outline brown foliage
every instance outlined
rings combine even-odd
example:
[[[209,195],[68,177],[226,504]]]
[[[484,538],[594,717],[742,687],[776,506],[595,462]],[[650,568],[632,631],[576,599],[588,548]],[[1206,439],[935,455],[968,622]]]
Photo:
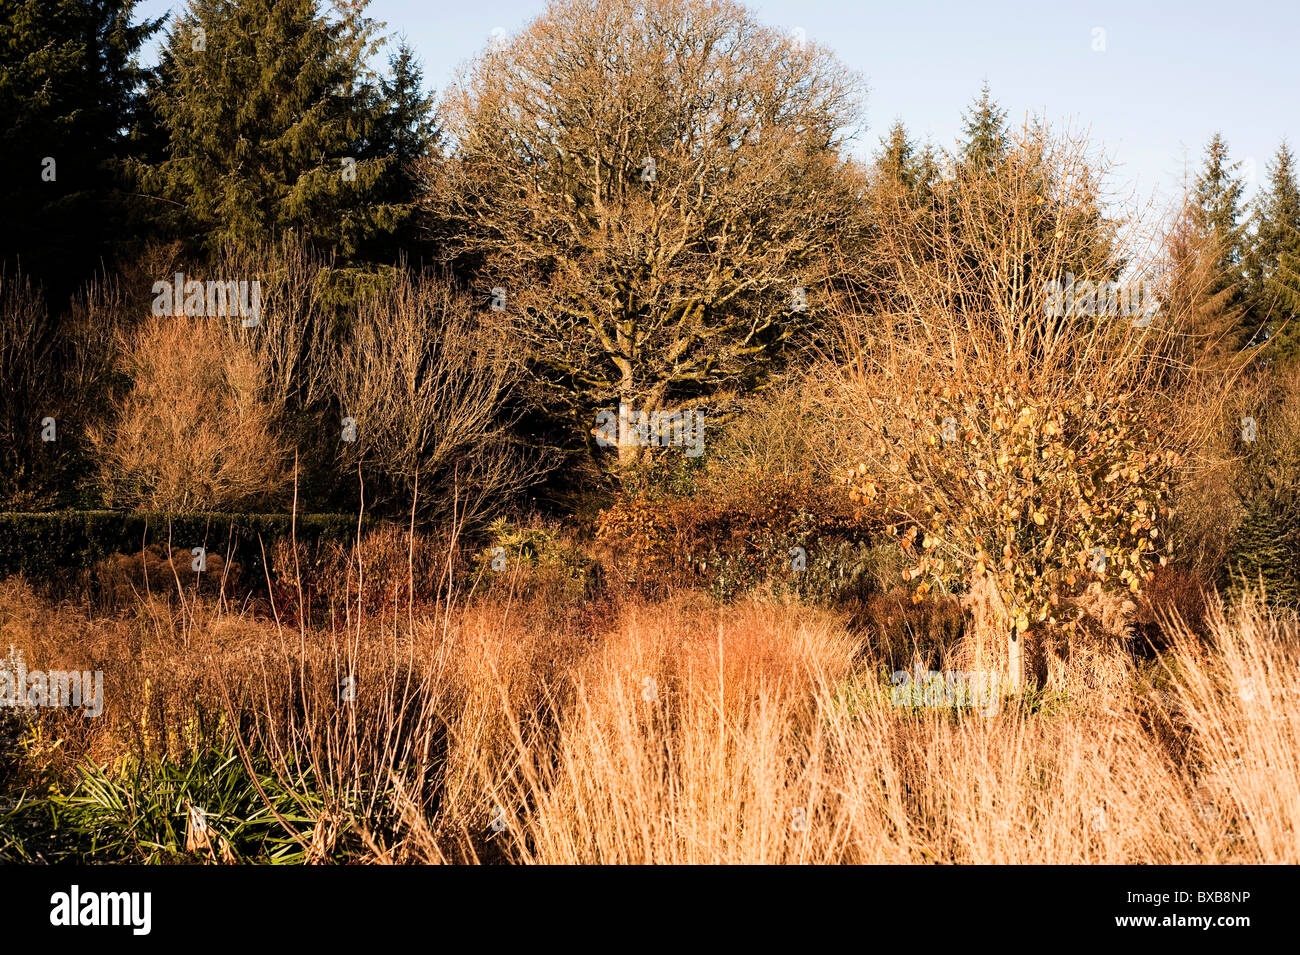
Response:
[[[179,592],[187,596],[200,595],[211,597],[236,591],[240,582],[240,570],[237,563],[227,563],[220,553],[207,553],[204,558],[204,571],[196,573],[193,569],[193,555],[190,548],[172,547],[160,543],[152,545],[135,554],[115,554],[96,562],[88,575],[88,584],[98,606],[110,610],[135,606],[139,602],[154,598],[169,600]]]
[[[625,495],[599,514],[595,537],[612,575],[648,594],[683,586],[715,586],[728,595],[759,586],[773,579],[793,580],[791,548],[803,548],[805,561],[813,561],[819,549],[864,541],[879,530],[879,524],[870,522],[832,489],[806,479],[740,473],[704,484],[697,493],[682,497],[647,494]]]
[[[116,404],[112,420],[90,434],[99,456],[107,498],[115,506],[174,511],[251,509],[277,500],[290,481],[288,448],[280,433],[282,409],[268,397],[267,364],[231,334],[223,320],[166,316],[147,319],[136,332],[124,336],[121,343],[122,359],[132,387]]]
[[[367,861],[666,862],[1123,863],[1296,862],[1300,737],[1300,638],[1293,623],[1245,607],[1230,621],[1212,612],[1209,645],[1171,623],[1168,657],[1140,676],[1112,644],[1043,644],[1034,662],[1049,690],[1021,703],[1000,699],[988,710],[894,706],[881,673],[910,661],[883,655],[836,614],[778,602],[744,601],[725,607],[689,593],[661,603],[631,602],[582,619],[536,604],[473,603],[419,616],[357,614],[344,625],[286,633],[272,622],[198,601],[185,613],[158,612],[92,620],[67,603],[54,607],[14,579],[0,584],[0,645],[15,645],[32,668],[104,669],[107,705],[101,718],[46,711],[25,739],[25,758],[70,773],[81,757],[110,762],[124,753],[184,750],[197,704],[234,713],[248,745],[318,767],[325,797],[316,822],[331,831],[342,821],[367,829]],[[960,645],[934,648],[931,666],[969,668]],[[396,833],[368,827],[388,799],[401,810]],[[340,702],[339,683],[345,674],[356,679],[356,701]],[[309,823],[299,829],[305,846],[316,837]]]

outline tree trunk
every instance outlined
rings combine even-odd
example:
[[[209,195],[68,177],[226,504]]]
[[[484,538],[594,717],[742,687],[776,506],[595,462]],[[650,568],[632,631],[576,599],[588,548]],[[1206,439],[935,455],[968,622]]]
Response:
[[[982,669],[999,667],[999,642],[1006,640],[1007,654],[1004,690],[1019,691],[1024,680],[1024,642],[1028,634],[1016,632],[1014,622],[992,579],[987,575],[971,575],[967,594],[961,602],[968,614],[974,645],[970,663]]]
[[[1010,629],[1008,641],[1008,659],[1007,674],[1008,688],[1014,692],[1019,692],[1023,683],[1024,671],[1024,642],[1029,632],[1019,632],[1013,623]]]
[[[618,427],[618,461],[620,469],[625,469],[637,463],[642,452],[633,432],[634,422],[631,417],[636,413],[628,404],[629,398],[620,397]]]

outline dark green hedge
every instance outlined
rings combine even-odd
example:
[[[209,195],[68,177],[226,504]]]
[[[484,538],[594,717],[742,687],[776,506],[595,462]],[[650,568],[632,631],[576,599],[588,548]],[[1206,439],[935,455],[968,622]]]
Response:
[[[226,555],[228,551],[245,570],[261,572],[263,547],[269,556],[274,541],[291,533],[291,514],[168,513],[125,513],[109,511],[59,511],[39,513],[0,512],[0,577],[21,572],[32,578],[45,578],[63,570],[87,567],[114,553],[138,553],[144,546],[168,542],[186,550],[203,545],[210,554]],[[348,541],[356,535],[357,517],[338,514],[299,515],[293,532],[301,545],[313,546],[325,540]]]

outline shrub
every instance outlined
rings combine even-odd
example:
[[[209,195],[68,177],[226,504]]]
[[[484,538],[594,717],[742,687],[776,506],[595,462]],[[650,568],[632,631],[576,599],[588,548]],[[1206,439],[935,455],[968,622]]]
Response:
[[[677,586],[705,586],[725,600],[764,584],[819,599],[839,596],[862,583],[870,567],[866,549],[875,526],[834,494],[805,480],[738,475],[729,485],[708,484],[689,497],[643,494],[623,495],[597,517],[597,542],[604,552],[609,574],[647,593]]]
[[[314,543],[309,540],[294,541],[282,536],[271,551],[271,571],[276,609],[281,618],[295,625],[311,618],[315,610],[354,608],[372,614],[427,607],[447,588],[448,554],[452,544],[439,535],[386,523],[366,528],[359,538],[339,535]]]
[[[288,447],[279,434],[281,407],[268,399],[267,366],[257,353],[231,336],[223,320],[166,316],[147,320],[137,333],[122,342],[125,369],[132,385],[117,403],[111,422],[91,432],[91,440],[98,453],[108,504],[143,509],[219,511],[261,506],[274,502],[289,484]]]
[[[1136,595],[1150,576],[1152,563],[1163,560],[1160,533],[1168,516],[1171,473],[1179,458],[1171,449],[1160,450],[1149,425],[1142,422],[1132,401],[1123,394],[1101,402],[1090,393],[1043,402],[1010,390],[961,392],[946,387],[916,390],[890,410],[901,415],[872,428],[876,442],[868,454],[876,468],[861,464],[850,493],[853,500],[885,498],[903,519],[893,526],[902,549],[916,560],[906,578],[921,581],[914,594],[919,601],[932,587],[958,588],[973,575],[991,574],[1005,605],[1005,625],[1023,633],[1037,622],[1072,630],[1068,601],[1093,581],[1116,581]],[[905,434],[908,427],[925,434],[926,454]]]
[[[1263,588],[1264,597],[1276,606],[1300,607],[1300,363],[1286,367],[1269,369],[1252,413],[1229,421],[1234,459],[1232,495],[1241,515],[1230,536],[1222,581],[1231,601],[1239,600],[1244,590]],[[1242,419],[1252,424],[1249,441],[1242,438]]]
[[[403,274],[391,288],[362,300],[353,329],[336,364],[333,384],[341,411],[353,423],[352,439],[341,445],[351,467],[358,465],[373,487],[371,494],[408,509],[413,503],[424,512],[447,517],[455,508],[461,516],[479,514],[486,507],[529,485],[536,478],[538,461],[521,452],[511,439],[512,417],[507,409],[517,368],[508,340],[446,282]]]
[[[834,424],[827,413],[826,382],[818,366],[798,363],[765,383],[761,389],[740,400],[735,408],[715,425],[710,420],[710,435],[705,457],[707,480],[715,484],[725,484],[741,473],[790,480],[806,478],[825,469],[824,451]]]
[[[86,449],[85,430],[100,414],[111,376],[111,341],[123,300],[115,284],[94,282],[60,314],[52,314],[42,296],[22,278],[0,274],[0,378],[5,384],[0,390],[0,506],[11,509],[32,510],[58,506],[75,506],[83,478],[94,469]]]
[[[194,569],[194,556],[190,548],[172,547],[160,543],[149,546],[134,554],[114,554],[96,562],[88,576],[89,588],[98,602],[107,608],[118,608],[131,605],[144,594],[168,598],[182,588],[207,596],[233,591],[240,583],[240,569],[233,561],[228,565],[219,552],[204,556],[203,571],[196,573]]]
[[[592,596],[600,577],[598,565],[567,535],[557,528],[538,523],[517,524],[501,517],[486,528],[488,545],[478,553],[475,563],[475,577],[488,583],[521,590],[525,596],[543,594],[556,600],[574,600]]]
[[[204,546],[209,557],[231,552],[251,580],[261,579],[264,565],[263,548],[270,549],[275,540],[292,535],[305,545],[314,546],[321,541],[350,539],[357,531],[356,518],[345,515],[298,515],[295,528],[291,515],[160,513],[93,511],[65,511],[30,514],[0,512],[0,577],[21,573],[35,579],[49,578],[64,570],[88,568],[112,554],[136,554],[152,543],[168,543],[183,550]]]

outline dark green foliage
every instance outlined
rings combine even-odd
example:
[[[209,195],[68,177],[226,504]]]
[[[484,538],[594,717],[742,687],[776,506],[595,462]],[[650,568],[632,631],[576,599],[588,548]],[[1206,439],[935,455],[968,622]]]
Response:
[[[1216,132],[1207,145],[1204,164],[1194,183],[1193,192],[1196,222],[1205,230],[1215,232],[1226,244],[1221,253],[1224,265],[1235,265],[1240,259],[1240,238],[1241,202],[1244,186],[1237,173],[1240,163],[1229,160],[1229,147],[1220,134]]]
[[[113,765],[86,764],[79,769],[79,778],[66,792],[59,788],[19,803],[0,816],[0,861],[35,862],[37,853],[45,862],[124,862],[142,864],[227,861],[287,864],[303,863],[306,849],[287,827],[309,834],[324,802],[311,764],[278,767],[261,751],[250,752],[251,769],[241,756],[233,731],[224,717],[211,727],[200,712],[192,726],[194,738],[182,754],[138,754]],[[201,812],[212,848],[186,847],[192,808]]]
[[[1240,308],[1245,302],[1243,258],[1246,250],[1246,238],[1243,227],[1241,201],[1245,186],[1237,173],[1241,163],[1229,160],[1228,145],[1217,132],[1207,146],[1204,164],[1193,184],[1191,203],[1192,224],[1198,234],[1206,240],[1215,257],[1214,272],[1216,277],[1206,292],[1210,295],[1224,293],[1223,304],[1224,309]],[[1243,345],[1254,332],[1249,314],[1242,316],[1241,336]]]
[[[421,138],[429,133],[428,102],[419,91],[420,72],[407,51],[395,59],[396,75],[384,85],[371,80],[364,63],[377,47],[374,22],[363,16],[364,3],[348,4],[339,19],[323,17],[316,0],[194,0],[168,35],[151,98],[167,141],[167,159],[157,164],[137,168],[146,189],[181,210],[172,223],[181,235],[210,250],[227,241],[244,244],[295,232],[313,245],[352,260],[367,246],[392,233],[410,217],[411,191],[401,167],[424,147]]]
[[[1224,587],[1229,600],[1236,602],[1244,591],[1262,588],[1267,601],[1274,606],[1300,607],[1300,512],[1264,495],[1255,498],[1249,511],[1237,531],[1224,568]]]
[[[161,20],[131,23],[137,0],[6,0],[0,7],[0,203],[6,225],[0,232],[0,257],[11,271],[18,260],[24,272],[44,283],[57,298],[70,293],[118,244],[132,215],[132,197],[119,188],[116,170],[130,146],[128,133],[140,108],[139,95],[145,74],[136,61],[137,51],[159,27]],[[53,160],[53,182],[48,180],[46,157]]]
[[[1283,142],[1268,169],[1268,187],[1257,203],[1255,237],[1248,257],[1250,306],[1254,323],[1258,326],[1255,337],[1270,342],[1270,356],[1283,361],[1293,361],[1300,353],[1300,208],[1300,187],[1297,183],[1296,161],[1287,143]]]
[[[1234,599],[1244,590],[1262,586],[1270,604],[1300,607],[1300,432],[1296,426],[1300,419],[1300,396],[1295,389],[1300,382],[1300,369],[1272,366],[1260,402],[1254,440],[1240,442],[1241,465],[1234,483],[1243,516],[1233,535],[1220,582]]]
[[[295,529],[288,514],[189,514],[125,513],[106,511],[61,511],[42,513],[0,513],[0,576],[19,573],[35,578],[47,578],[64,569],[89,567],[104,557],[118,553],[137,553],[148,544],[167,543],[182,548],[205,547],[208,553],[224,555],[228,553],[256,577],[263,565],[263,548],[269,553],[274,542],[293,533],[299,542],[308,546],[328,540],[345,541],[357,534],[356,517],[333,514],[298,515]]]
[[[896,120],[888,134],[882,141],[882,149],[875,161],[875,169],[883,180],[911,190],[916,188],[919,176],[918,157],[914,146],[901,120]]]
[[[421,160],[439,150],[441,134],[434,118],[433,95],[425,92],[422,68],[411,47],[403,41],[388,61],[389,75],[380,78],[377,101],[372,108],[377,117],[366,151],[367,155],[389,158],[375,187],[377,199],[392,205],[399,211],[392,231],[375,236],[367,250],[371,258],[382,261],[394,261],[403,254],[417,266],[416,255],[420,250],[420,228],[414,214],[420,188],[416,170]]]
[[[1006,157],[1010,148],[1010,138],[1005,124],[1006,114],[991,97],[987,81],[982,88],[979,99],[974,102],[970,111],[963,115],[963,129],[960,146],[961,162],[966,171],[975,175],[987,175],[997,168]]]
[[[873,161],[871,188],[878,202],[901,199],[911,205],[922,208],[928,205],[941,178],[939,156],[929,142],[919,149],[910,137],[902,121],[897,119],[881,142],[881,149]]]

